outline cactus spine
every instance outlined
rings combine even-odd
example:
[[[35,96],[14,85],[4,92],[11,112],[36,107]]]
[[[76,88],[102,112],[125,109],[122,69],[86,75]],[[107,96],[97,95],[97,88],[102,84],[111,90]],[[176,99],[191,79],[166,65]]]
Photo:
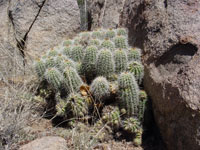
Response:
[[[45,63],[43,59],[38,59],[34,65],[34,67],[39,78],[43,78],[43,76],[45,72],[46,68]]]
[[[113,51],[114,49],[114,43],[113,45],[112,41],[105,39],[107,40],[104,40],[101,44],[101,48],[105,48],[110,50]]]
[[[124,50],[120,49],[118,51],[117,49],[114,53],[115,68],[115,71],[116,73],[120,73],[126,70],[127,66],[127,61],[128,63],[126,52]]]
[[[71,57],[74,61],[78,62],[82,62],[81,61],[83,57],[83,47],[80,45],[75,45],[72,49],[71,53]]]
[[[128,51],[127,56],[128,54],[128,60],[131,61],[136,61],[140,62],[141,60],[141,50],[138,48],[129,48]]]
[[[97,75],[102,76],[108,77],[108,76],[113,74],[114,72],[114,63],[111,51],[106,49],[104,49],[100,51],[98,55],[97,61],[96,63]]]

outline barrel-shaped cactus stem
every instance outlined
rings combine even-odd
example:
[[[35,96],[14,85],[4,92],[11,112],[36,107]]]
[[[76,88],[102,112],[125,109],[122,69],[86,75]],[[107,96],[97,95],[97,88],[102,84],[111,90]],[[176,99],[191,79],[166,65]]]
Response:
[[[94,73],[95,75],[96,70],[95,69],[95,65],[97,58],[97,47],[95,46],[90,46],[86,48],[85,55],[83,59],[81,68],[86,77],[91,75],[92,77]]]
[[[83,47],[80,45],[76,45],[72,48],[71,53],[71,57],[74,61],[78,62],[82,62],[81,61],[84,55]]]
[[[46,68],[57,67],[56,65],[55,58],[55,57],[48,56],[45,60],[45,64]]]
[[[126,118],[123,122],[123,129],[131,134],[136,134],[139,130],[140,132],[140,128],[141,129],[139,120],[133,117],[129,117],[131,118]]]
[[[103,35],[101,31],[93,31],[91,35],[92,38],[101,39],[103,39]]]
[[[117,48],[126,49],[128,46],[128,42],[126,37],[122,36],[116,36],[114,39],[115,47]]]
[[[115,46],[114,47],[114,43],[111,41],[107,39],[105,39],[101,44],[101,48],[105,48],[110,50],[113,51]]]
[[[34,67],[38,76],[38,77],[42,79],[46,70],[45,61],[42,59],[37,59],[34,65]]]
[[[106,78],[102,77],[96,77],[98,78],[94,79],[90,87],[90,91],[95,98],[95,99],[100,101],[105,99],[106,98],[110,95],[110,90],[109,83]]]
[[[63,46],[69,46],[73,44],[73,41],[69,39],[68,39],[63,42]]]
[[[146,92],[144,90],[140,90],[139,99],[139,108],[138,112],[139,110],[138,114],[138,118],[142,121],[143,121],[145,109],[146,108],[147,96]]]
[[[59,71],[57,68],[53,67],[54,68],[48,68],[45,73],[45,78],[47,81],[54,89],[58,90],[60,88],[63,81],[63,76]]]
[[[66,58],[66,60],[65,58],[59,66],[59,70],[63,73],[65,69],[66,68],[73,67],[71,68],[76,68],[76,64],[72,59],[68,58]]]
[[[99,47],[100,45],[100,40],[96,39],[91,39],[88,44],[90,46],[94,46]]]
[[[116,73],[120,73],[124,71],[126,71],[128,59],[127,58],[126,52],[124,50],[120,49],[119,49],[115,51],[114,54],[115,67],[115,71]]]
[[[116,29],[117,31],[117,35],[122,36],[128,37],[127,36],[128,34],[126,29],[124,28],[120,28]]]
[[[109,39],[113,39],[116,35],[115,31],[111,29],[110,28],[107,32],[106,30],[105,37]]]
[[[107,49],[102,49],[104,50],[99,51],[97,59],[96,66],[97,75],[102,76],[108,77],[109,76],[113,74],[114,72],[114,64],[113,57],[111,51]]]
[[[129,63],[127,69],[127,71],[131,72],[135,77],[136,81],[137,79],[138,84],[141,84],[144,76],[144,69],[143,65],[139,62],[135,61],[133,61]]]
[[[71,57],[71,46],[67,46],[63,48],[62,51],[63,54],[69,57]]]
[[[141,49],[135,47],[133,48],[129,48],[127,53],[128,59],[128,61],[136,61],[141,62]]]
[[[75,92],[79,90],[80,87],[83,83],[82,79],[80,77],[75,69],[71,67],[68,67],[64,69],[64,86],[66,87],[64,87],[68,92],[69,93]]]
[[[57,55],[58,53],[55,48],[53,49],[54,48],[50,49],[47,53],[48,56],[53,57]]]
[[[139,88],[137,83],[134,77],[131,73],[127,72],[124,72],[120,74],[118,81],[119,87],[119,91],[118,95],[120,99],[119,104],[120,109],[125,108],[127,112],[126,115],[128,116],[132,116],[132,115],[136,116],[138,114],[139,96]]]

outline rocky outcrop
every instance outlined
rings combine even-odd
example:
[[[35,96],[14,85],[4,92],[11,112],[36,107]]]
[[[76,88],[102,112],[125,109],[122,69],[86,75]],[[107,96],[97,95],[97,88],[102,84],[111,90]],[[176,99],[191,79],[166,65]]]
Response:
[[[200,2],[197,0],[182,1],[172,0],[156,0],[158,1],[150,0],[144,0],[137,4],[129,1],[129,8],[125,7],[123,15],[127,17],[123,23],[129,28],[130,40],[131,43],[143,49],[143,60],[145,67],[145,74],[144,85],[152,99],[155,118],[168,149],[173,150],[188,150],[186,149],[195,150],[200,149],[200,91],[200,44]],[[136,6],[138,7],[129,13],[130,9]]]
[[[37,139],[21,147],[19,150],[67,150],[68,148],[67,149],[67,144],[65,140],[66,139],[60,138],[62,137],[46,136],[48,137],[43,137],[39,139]]]
[[[120,16],[122,12],[124,6],[125,0],[89,0],[88,4],[89,6],[89,12],[91,16],[89,23],[91,23],[91,29],[94,29],[99,27],[110,28],[115,28],[119,25],[120,21]]]
[[[1,18],[0,27],[0,41],[3,46],[6,50],[8,49],[12,49],[12,54],[16,51],[21,58],[26,57],[28,60],[30,57],[39,55],[47,49],[56,45],[63,39],[74,35],[74,33],[78,32],[80,27],[80,15],[78,5],[75,0],[32,0],[25,0],[21,1],[11,0],[8,1],[4,0],[0,0],[0,20]]]

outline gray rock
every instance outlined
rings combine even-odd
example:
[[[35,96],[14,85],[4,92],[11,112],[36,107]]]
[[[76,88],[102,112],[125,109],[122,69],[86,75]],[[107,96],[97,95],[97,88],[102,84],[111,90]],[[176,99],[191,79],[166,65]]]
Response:
[[[92,20],[92,24],[91,28],[94,29],[99,27],[110,28],[115,28],[119,25],[120,21],[120,16],[122,12],[125,2],[125,0],[89,0],[89,11],[91,15]]]
[[[200,149],[200,100],[200,51],[200,1],[198,0],[181,1],[173,0],[141,0],[138,4],[129,2],[129,7],[136,8],[133,12],[128,12],[130,9],[124,9],[124,13],[123,23],[129,28],[130,42],[134,45],[143,49],[143,60],[145,67],[145,72],[144,85],[152,99],[155,118],[168,149],[173,150],[178,149],[185,150],[189,149],[192,150],[196,150]]]
[[[79,31],[80,25],[80,15],[78,6],[77,1],[73,0],[26,0],[20,1],[12,0],[8,1],[4,0],[0,0],[0,20],[1,18],[0,27],[0,41],[1,45],[0,50],[8,52],[15,56],[19,57],[18,62],[23,64],[23,58],[25,54],[26,61],[30,62],[31,58],[39,56],[47,50],[52,47],[57,45],[64,39],[72,36]],[[11,52],[9,51],[10,47],[13,47]],[[9,70],[12,70],[13,65]]]
[[[67,146],[65,139],[64,139],[60,137],[49,136],[47,137],[43,137],[39,139],[37,139],[27,144],[22,146],[19,150],[66,150],[68,149]]]

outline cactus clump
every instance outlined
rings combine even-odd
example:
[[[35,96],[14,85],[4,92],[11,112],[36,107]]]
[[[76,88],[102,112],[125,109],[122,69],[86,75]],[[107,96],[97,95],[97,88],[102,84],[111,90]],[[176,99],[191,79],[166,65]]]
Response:
[[[126,49],[128,46],[127,39],[123,36],[118,36],[114,38],[115,47],[117,48]]]
[[[126,71],[128,59],[127,58],[126,52],[124,50],[120,49],[118,51],[117,49],[114,53],[114,57],[115,67],[115,71],[116,73],[120,73],[124,71]]]
[[[114,73],[114,64],[113,57],[111,51],[107,49],[102,49],[104,50],[101,50],[98,54],[96,65],[96,67],[97,75],[102,76],[108,77],[110,75]]]
[[[106,98],[110,95],[110,90],[109,83],[106,78],[102,77],[98,77],[94,80],[93,81],[90,87],[91,94],[92,93],[94,95],[95,99],[100,100],[102,100]]]
[[[142,64],[136,61],[133,61],[129,63],[127,69],[127,71],[131,72],[132,74],[133,72],[133,76],[134,75],[136,80],[137,80],[139,84],[141,84],[144,74],[144,68]]]
[[[142,125],[147,97],[146,93],[143,91],[139,91],[139,85],[142,84],[142,80],[144,75],[144,69],[141,60],[141,50],[137,48],[130,48],[128,44],[128,34],[126,29],[122,28],[116,29],[97,29],[96,31],[86,32],[82,32],[72,39],[68,39],[62,42],[61,45],[49,50],[46,54],[36,61],[34,65],[38,76],[41,82],[39,96],[43,97],[51,107],[53,103],[53,114],[56,109],[56,114],[61,118],[72,121],[67,123],[73,128],[77,125],[75,124],[81,121],[87,123],[94,127],[94,135],[98,134],[98,140],[105,140],[105,138],[118,133],[119,129],[125,133],[129,133],[131,137],[135,137],[132,142],[136,145],[141,145]]]
[[[48,68],[45,73],[45,78],[50,85],[52,85],[52,87],[56,88],[54,89],[59,89],[61,86],[63,80],[63,76],[62,75],[58,70],[57,68]]]
[[[127,72],[122,72],[124,73],[121,73],[118,80],[119,88],[120,106],[121,108],[125,108],[127,112],[126,114],[129,116],[136,115],[137,115],[139,102],[139,88],[137,82],[136,82],[134,77],[131,73]]]
[[[141,50],[138,48],[129,48],[127,53],[128,57],[128,60],[131,61],[136,61],[140,62],[141,60]]]

